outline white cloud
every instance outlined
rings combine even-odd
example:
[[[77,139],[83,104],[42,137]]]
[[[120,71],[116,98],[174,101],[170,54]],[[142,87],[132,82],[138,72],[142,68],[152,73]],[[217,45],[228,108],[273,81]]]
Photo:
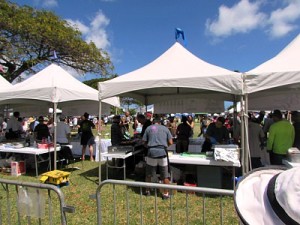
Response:
[[[300,18],[300,1],[298,0],[289,0],[284,2],[288,4],[286,5],[285,3],[285,7],[277,9],[270,14],[269,23],[271,27],[269,30],[271,36],[276,37],[281,37],[296,29],[298,27],[295,22],[296,22],[296,20]]]
[[[58,4],[57,0],[44,0],[42,5],[45,7],[51,8],[57,6]]]
[[[90,28],[88,27],[78,20],[74,20],[76,21],[69,19],[67,19],[68,23],[72,26],[79,30],[83,35],[87,35],[85,34],[89,33]]]
[[[42,7],[48,8],[52,8],[58,6],[58,4],[57,0],[34,0],[34,4],[37,5],[42,5]]]
[[[109,25],[110,21],[101,11],[99,12],[98,12],[96,16],[91,23],[91,32],[87,35],[86,39],[92,41],[96,44],[97,47],[101,48],[106,49],[110,46],[110,42],[109,42],[107,33],[105,29],[108,25]]]
[[[261,0],[252,1],[246,0],[241,0],[236,4],[231,7],[231,8],[224,5],[220,5],[219,12],[217,19],[213,20],[208,19],[206,22],[206,29],[207,33],[217,38],[225,37],[239,33],[247,33],[259,28],[264,28],[269,35],[273,37],[281,37],[298,28],[298,23],[300,16],[300,0],[281,0],[273,2],[268,2]],[[263,10],[269,9],[268,14],[262,11],[264,6],[268,6]],[[279,3],[281,7],[277,7]]]
[[[85,40],[88,42],[93,41],[98,48],[101,48],[107,50],[110,46],[111,45],[106,31],[106,27],[109,25],[110,21],[102,12],[103,11],[99,11],[96,15],[91,21],[89,25],[86,25],[81,22],[77,20],[76,21],[72,20],[68,20],[68,22],[72,25],[76,27],[81,31],[83,35]]]
[[[250,3],[248,0],[242,0],[231,8],[223,5],[219,7],[219,15],[217,19],[212,21],[207,19],[206,24],[206,28],[209,33],[216,37],[229,36],[238,33],[246,33],[258,27],[263,25],[263,22],[266,18],[266,14],[259,12],[260,1]]]

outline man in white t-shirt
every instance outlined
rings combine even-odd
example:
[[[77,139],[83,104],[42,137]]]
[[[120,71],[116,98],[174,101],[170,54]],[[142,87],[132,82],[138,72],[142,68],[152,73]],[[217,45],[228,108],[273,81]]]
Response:
[[[20,114],[19,112],[14,112],[13,115],[13,117],[9,119],[9,121],[7,123],[6,133],[5,135],[6,139],[11,140],[9,139],[14,139],[19,138],[21,133],[23,133],[23,129],[22,124],[19,120]]]
[[[22,125],[18,120],[19,116],[20,118],[20,113],[18,112],[14,112],[13,115],[12,119],[11,117],[10,119],[7,123],[7,130],[11,129],[13,133],[14,132],[19,132],[23,131]]]

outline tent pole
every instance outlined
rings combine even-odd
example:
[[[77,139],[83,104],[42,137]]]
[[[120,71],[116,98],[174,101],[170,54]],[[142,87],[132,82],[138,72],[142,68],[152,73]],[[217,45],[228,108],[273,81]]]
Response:
[[[241,136],[242,158],[242,174],[244,175],[249,172],[249,164],[250,160],[249,159],[250,155],[249,148],[248,127],[248,98],[246,82],[246,74],[242,74],[242,86],[241,105],[241,110],[242,114],[241,121],[242,119]]]
[[[145,102],[144,100],[145,104],[146,108],[145,106],[146,111],[145,114],[147,114],[148,108],[147,110],[148,100],[147,96],[145,96]]]
[[[245,173],[245,159],[244,161],[245,155],[245,137],[244,132],[245,134],[244,114],[244,99],[242,94],[240,101],[241,101],[241,112],[240,110],[241,116],[241,125],[240,123],[241,129],[241,159],[242,171],[242,175],[246,174]]]
[[[5,106],[6,112],[6,116],[5,116],[8,120],[9,118],[9,113],[8,108],[9,110],[9,105],[7,103]]]
[[[241,159],[242,163],[242,175],[245,175],[247,172],[246,166],[247,168],[246,161],[247,161],[246,158],[248,154],[247,153],[245,141],[245,133],[246,129],[245,124],[245,102],[244,100],[246,91],[245,88],[246,88],[245,83],[245,74],[241,74],[242,76],[242,87],[241,104],[241,141],[242,155]]]
[[[248,95],[246,92],[245,97],[245,148],[246,152],[245,159],[245,169],[248,174],[249,170],[249,165],[251,169],[251,161],[249,145],[248,128],[248,120],[249,122],[248,113]]]
[[[97,140],[99,140],[98,147],[98,157],[99,167],[98,165],[99,169],[99,186],[102,180],[101,161],[101,131],[102,125],[101,121],[100,117],[101,119],[102,109],[102,101],[100,96],[101,94],[101,88],[98,82],[99,98],[99,116],[100,124],[98,124],[98,135],[99,139]]]
[[[55,101],[54,106],[53,110],[54,108],[53,114],[54,116],[53,117],[54,133],[54,139],[53,141],[54,145],[54,170],[58,169],[57,168],[57,145],[56,147],[57,139],[57,111],[56,113],[57,109],[57,104]]]
[[[238,116],[237,109],[237,97],[238,96],[234,95],[234,100],[233,104],[234,102],[233,109],[233,125],[234,129],[232,135],[231,139],[232,138],[238,137],[235,135],[236,133],[235,131],[238,124],[237,119],[237,114]]]

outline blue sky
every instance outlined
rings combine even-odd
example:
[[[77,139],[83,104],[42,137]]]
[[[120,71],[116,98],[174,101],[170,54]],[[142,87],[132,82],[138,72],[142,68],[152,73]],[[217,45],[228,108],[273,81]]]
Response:
[[[22,5],[26,4],[37,8],[50,10],[77,27],[82,31],[83,37],[86,41],[94,41],[97,46],[108,51],[115,67],[115,73],[121,75],[144,66],[156,58],[175,43],[175,28],[180,28],[184,31],[187,43],[186,48],[194,54],[206,62],[220,66],[230,70],[237,70],[245,72],[255,67],[274,56],[299,34],[300,28],[300,0],[186,0],[103,0],[12,0],[12,2]]]

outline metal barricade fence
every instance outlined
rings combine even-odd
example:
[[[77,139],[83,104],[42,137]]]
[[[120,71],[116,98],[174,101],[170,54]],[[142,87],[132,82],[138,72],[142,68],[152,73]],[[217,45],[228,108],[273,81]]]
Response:
[[[167,185],[158,183],[134,182],[119,180],[106,180],[101,183],[97,189],[96,194],[97,206],[97,224],[187,224],[240,224],[234,209],[233,196],[234,190],[192,187],[171,184]],[[162,200],[159,196],[164,189],[168,189],[171,196],[168,200]],[[150,188],[152,196],[144,196],[143,192],[145,188]]]
[[[60,188],[53,185],[47,184],[32,183],[12,180],[0,179],[0,185],[1,183],[0,192],[0,225],[5,224],[5,225],[28,224],[59,224],[66,225],[67,223],[66,213],[72,213],[76,212],[74,207],[66,205],[64,196]]]

